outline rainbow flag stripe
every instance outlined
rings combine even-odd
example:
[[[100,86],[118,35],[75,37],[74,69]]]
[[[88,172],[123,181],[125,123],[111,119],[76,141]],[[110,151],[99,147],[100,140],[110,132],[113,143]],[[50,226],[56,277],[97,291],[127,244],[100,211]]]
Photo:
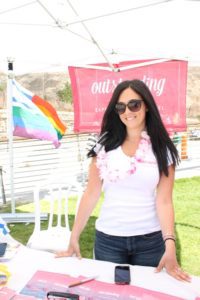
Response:
[[[59,147],[60,143],[59,141],[63,136],[66,130],[66,126],[61,122],[55,109],[48,102],[24,88],[18,83],[14,80],[12,80],[12,96],[13,118],[13,135],[28,138],[52,141],[55,147]]]

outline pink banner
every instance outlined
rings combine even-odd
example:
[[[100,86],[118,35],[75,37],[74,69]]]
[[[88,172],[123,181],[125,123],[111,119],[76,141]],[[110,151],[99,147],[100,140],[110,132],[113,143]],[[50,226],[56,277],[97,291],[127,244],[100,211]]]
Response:
[[[171,60],[157,63],[155,59],[153,65],[151,61],[132,61],[122,62],[117,65],[120,71],[119,72],[115,72],[107,70],[76,67],[69,67],[69,74],[71,79],[74,107],[74,132],[99,132],[103,114],[111,97],[113,91],[117,84],[124,80],[139,79],[143,81],[148,86],[152,93],[158,106],[162,119],[168,131],[186,131],[186,95],[187,73],[187,61]],[[149,65],[139,66],[132,68],[122,69],[126,66],[143,63],[150,63]],[[103,66],[108,67],[107,64],[100,64],[97,66]]]

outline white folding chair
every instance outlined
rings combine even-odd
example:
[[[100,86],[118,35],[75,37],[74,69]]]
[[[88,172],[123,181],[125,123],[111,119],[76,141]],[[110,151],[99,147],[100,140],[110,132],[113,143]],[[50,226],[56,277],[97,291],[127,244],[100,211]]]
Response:
[[[71,232],[69,227],[68,210],[68,201],[69,197],[74,191],[74,187],[72,184],[54,183],[49,183],[51,184],[36,187],[34,191],[35,217],[35,225],[34,230],[27,243],[27,246],[31,248],[53,252],[62,251],[67,249]],[[49,203],[48,212],[49,213],[48,228],[45,230],[41,228],[41,220],[40,216],[42,212],[41,209],[41,199],[45,199],[44,201],[48,200],[47,203]],[[64,226],[62,223],[62,216],[64,213]],[[77,193],[80,193],[80,190],[75,188]]]

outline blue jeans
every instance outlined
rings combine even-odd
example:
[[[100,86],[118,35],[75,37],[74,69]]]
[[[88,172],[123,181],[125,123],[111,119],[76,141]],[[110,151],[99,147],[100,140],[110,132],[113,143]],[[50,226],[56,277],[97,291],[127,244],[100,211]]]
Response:
[[[102,232],[96,230],[95,245],[94,249],[95,255],[95,259],[100,260],[112,262],[120,264],[126,264],[157,267],[161,258],[165,250],[164,242],[163,240],[161,231],[154,232],[149,234],[127,237],[116,236],[108,235]]]

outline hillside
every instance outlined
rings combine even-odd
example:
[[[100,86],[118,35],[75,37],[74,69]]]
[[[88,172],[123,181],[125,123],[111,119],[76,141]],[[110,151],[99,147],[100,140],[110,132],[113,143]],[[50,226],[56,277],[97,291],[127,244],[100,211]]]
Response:
[[[200,127],[200,67],[189,67],[188,71],[187,90],[186,102],[187,114],[188,122],[197,123]]]
[[[63,88],[67,80],[69,80],[67,73],[35,73],[31,74],[25,74],[21,76],[17,76],[16,79],[25,87],[41,97],[51,102],[58,111],[72,111],[72,107],[63,103],[58,100],[57,92]],[[189,66],[188,70],[187,91],[186,103],[187,113],[187,124],[189,125],[200,126],[200,67]],[[0,89],[0,109],[5,108],[6,104],[6,93]],[[0,74],[0,86],[6,86],[6,74]]]

